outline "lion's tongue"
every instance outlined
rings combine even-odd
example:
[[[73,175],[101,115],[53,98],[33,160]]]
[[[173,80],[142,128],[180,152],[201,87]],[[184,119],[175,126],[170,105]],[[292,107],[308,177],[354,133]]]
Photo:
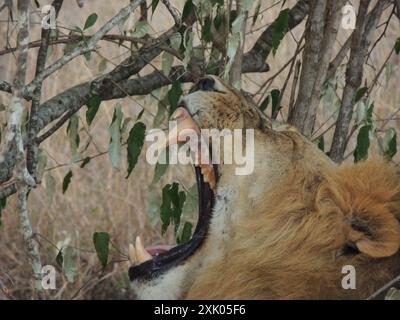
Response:
[[[160,253],[162,253],[168,251],[173,248],[173,246],[167,245],[154,245],[156,246],[146,247],[145,249],[150,255],[154,256]]]
[[[185,108],[180,107],[171,115],[171,120],[176,121],[177,125],[169,132],[167,139],[166,146],[169,146],[181,142],[186,141],[186,139],[194,134],[202,140],[201,132],[198,126],[192,118],[189,113]],[[199,164],[202,173],[204,178],[204,181],[210,184],[211,189],[215,189],[216,181],[213,167],[209,160],[209,155],[204,154],[204,152],[208,152],[208,150],[203,150],[198,146],[193,146],[195,159],[195,163]],[[199,148],[201,152],[197,151]]]

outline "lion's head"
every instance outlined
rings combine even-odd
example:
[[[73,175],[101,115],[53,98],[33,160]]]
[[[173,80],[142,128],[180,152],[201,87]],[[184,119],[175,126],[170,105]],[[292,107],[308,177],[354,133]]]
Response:
[[[217,165],[196,168],[199,191],[199,221],[192,239],[187,243],[154,256],[148,256],[145,262],[130,268],[130,276],[134,290],[143,298],[199,298],[220,299],[239,298],[243,299],[284,298],[365,298],[380,286],[400,272],[400,184],[398,171],[395,166],[381,159],[371,160],[348,166],[338,166],[313,144],[307,140],[291,126],[271,123],[236,90],[215,76],[207,76],[195,84],[190,93],[181,100],[176,119],[187,127],[214,129],[254,129],[253,157],[254,170],[246,175],[236,175],[236,165],[223,162]],[[354,268],[356,289],[345,289],[342,282],[347,265]],[[216,183],[206,183],[214,178]]]

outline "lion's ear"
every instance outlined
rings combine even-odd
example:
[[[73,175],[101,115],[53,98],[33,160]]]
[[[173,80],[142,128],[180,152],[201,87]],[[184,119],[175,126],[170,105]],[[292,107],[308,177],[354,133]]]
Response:
[[[385,205],[380,203],[374,205],[370,202],[366,210],[361,210],[353,213],[352,217],[350,235],[350,241],[355,244],[359,251],[375,258],[386,257],[393,255],[399,250],[400,244],[400,226],[399,222],[391,212],[387,209]]]

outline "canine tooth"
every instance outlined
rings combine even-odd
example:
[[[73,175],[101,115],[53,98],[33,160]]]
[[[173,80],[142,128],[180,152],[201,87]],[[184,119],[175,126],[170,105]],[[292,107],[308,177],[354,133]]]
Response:
[[[135,265],[137,261],[136,254],[136,250],[134,245],[130,243],[129,246],[129,250],[128,255],[129,253],[129,259],[132,265]]]
[[[145,249],[139,236],[137,236],[136,241],[136,246],[135,244],[136,252],[137,263],[142,263],[152,259],[152,257]]]
[[[175,120],[183,116],[184,114],[184,109],[182,108],[177,108],[175,112],[171,115],[170,119],[173,120]]]

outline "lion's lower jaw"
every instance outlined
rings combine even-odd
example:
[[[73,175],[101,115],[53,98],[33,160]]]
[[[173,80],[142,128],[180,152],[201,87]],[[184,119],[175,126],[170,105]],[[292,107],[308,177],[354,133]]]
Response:
[[[139,300],[174,300],[181,299],[185,288],[186,279],[189,266],[185,264],[173,268],[167,271],[162,275],[155,278],[151,280],[135,280],[131,282],[130,286],[133,291]]]

